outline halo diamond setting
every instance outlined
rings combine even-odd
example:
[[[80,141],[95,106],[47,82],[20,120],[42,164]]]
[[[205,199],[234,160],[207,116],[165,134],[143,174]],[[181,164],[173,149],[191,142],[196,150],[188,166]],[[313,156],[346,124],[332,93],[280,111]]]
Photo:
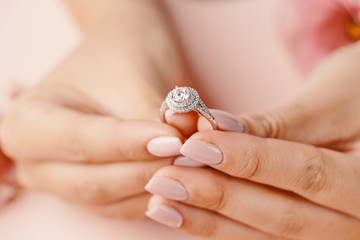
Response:
[[[194,111],[203,116],[209,120],[214,129],[217,129],[217,123],[214,117],[200,98],[198,93],[195,89],[188,87],[176,87],[176,88],[169,92],[167,96],[160,109],[160,111],[164,113],[166,111],[167,107],[177,113],[184,113]],[[162,116],[162,120],[164,121],[164,116]]]

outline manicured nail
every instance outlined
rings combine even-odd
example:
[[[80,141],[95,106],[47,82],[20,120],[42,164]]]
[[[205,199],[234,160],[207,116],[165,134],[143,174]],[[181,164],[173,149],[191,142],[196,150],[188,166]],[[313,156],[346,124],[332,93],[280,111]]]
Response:
[[[182,216],[178,211],[171,207],[163,205],[157,205],[145,213],[148,217],[160,223],[174,228],[180,228],[183,222],[183,218]]]
[[[187,191],[183,185],[177,181],[169,178],[159,177],[154,177],[146,184],[145,189],[149,192],[153,194],[159,195],[165,198],[173,200],[180,200],[180,201],[188,199],[188,195],[189,196]]]
[[[153,139],[148,142],[147,146],[147,150],[152,154],[159,157],[166,157],[179,155],[179,149],[181,148],[182,144],[181,140],[179,138],[175,137],[167,137],[163,136],[165,137],[158,137]]]
[[[206,165],[202,163],[189,158],[185,156],[179,156],[174,160],[173,165],[177,166],[190,167],[202,167]]]
[[[183,145],[180,150],[180,153],[194,160],[201,162],[205,164],[219,164],[222,160],[223,158],[222,153],[219,148],[214,145],[207,142],[195,139],[188,139]]]
[[[245,126],[244,122],[243,122],[235,117],[235,116],[227,112],[215,109],[210,109],[211,113],[213,114],[217,121],[219,125],[219,128],[227,131],[240,132],[245,132]]]

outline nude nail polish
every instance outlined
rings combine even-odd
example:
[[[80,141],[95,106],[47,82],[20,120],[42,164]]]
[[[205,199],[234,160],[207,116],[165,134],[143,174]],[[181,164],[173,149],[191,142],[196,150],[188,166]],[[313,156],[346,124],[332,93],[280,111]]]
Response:
[[[161,157],[166,157],[179,155],[179,151],[182,145],[182,144],[181,140],[177,137],[163,136],[162,137],[158,137],[153,139],[148,142],[147,147],[148,152],[156,156]]]
[[[193,139],[188,139],[183,145],[180,150],[180,153],[187,157],[205,164],[218,164],[222,161],[223,157],[222,153],[218,147],[210,143],[201,140]]]
[[[240,132],[245,132],[245,123],[240,120],[233,115],[227,112],[215,109],[210,109],[211,113],[213,114],[217,121],[219,125],[219,128],[227,131]]]
[[[202,167],[206,166],[206,165],[198,161],[196,161],[185,156],[180,156],[176,158],[173,163],[174,166],[191,167]]]
[[[144,189],[153,194],[159,195],[165,198],[172,200],[176,200],[180,201],[188,199],[189,196],[187,191],[185,187],[179,182],[175,180],[169,178],[159,177],[153,177],[147,184]]]
[[[171,207],[163,205],[162,206],[161,204],[154,207],[145,213],[148,217],[160,223],[174,228],[180,228],[183,222],[183,218],[182,216],[178,211]]]

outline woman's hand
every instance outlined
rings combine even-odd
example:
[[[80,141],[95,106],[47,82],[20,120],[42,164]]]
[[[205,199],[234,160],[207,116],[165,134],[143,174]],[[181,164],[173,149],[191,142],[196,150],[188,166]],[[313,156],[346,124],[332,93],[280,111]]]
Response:
[[[84,21],[84,15],[90,17],[89,24],[81,21],[85,29],[83,41],[78,48],[57,67],[45,80],[35,87],[23,93],[17,100],[1,124],[1,142],[4,152],[16,161],[18,180],[24,187],[49,192],[107,215],[128,218],[144,214],[149,195],[144,189],[145,184],[158,169],[171,163],[174,156],[178,155],[183,139],[182,134],[175,128],[157,121],[158,110],[166,93],[184,74],[176,48],[173,43],[157,2],[146,0],[136,1],[123,0],[114,2],[94,1],[84,1],[85,9],[79,0],[72,2],[82,14],[79,18]],[[83,11],[90,9],[88,15]],[[92,16],[97,12],[101,16]]]
[[[36,88],[21,96],[4,120],[1,131],[3,147],[8,156],[15,160],[17,169],[17,175],[21,184],[27,188],[51,192],[64,198],[90,207],[106,215],[125,217],[132,217],[141,214],[144,210],[149,196],[144,192],[144,186],[154,172],[161,167],[168,165],[172,162],[172,157],[178,155],[182,142],[183,137],[175,128],[151,120],[125,120],[111,113],[106,113],[103,107],[94,103],[93,98],[89,93],[76,91],[68,87],[62,89],[49,86],[45,88]],[[163,144],[168,145],[164,150]]]
[[[359,112],[360,102],[360,64],[360,45],[355,44],[340,50],[317,69],[302,92],[294,101],[276,110],[254,116],[242,116],[238,124],[244,123],[244,131],[253,135],[236,132],[202,131],[194,134],[182,147],[180,152],[187,157],[205,164],[211,168],[200,169],[169,166],[158,171],[146,187],[148,191],[157,195],[150,200],[147,215],[156,220],[192,234],[217,239],[298,239],[303,240],[342,239],[347,240],[360,238],[360,116]],[[205,127],[206,121],[200,119],[198,123],[201,130]]]

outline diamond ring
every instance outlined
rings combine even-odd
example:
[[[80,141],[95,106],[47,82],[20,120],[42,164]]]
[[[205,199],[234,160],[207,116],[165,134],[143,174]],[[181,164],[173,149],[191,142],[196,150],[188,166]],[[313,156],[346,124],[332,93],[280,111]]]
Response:
[[[176,87],[176,88],[169,92],[165,100],[162,104],[160,110],[160,117],[162,122],[166,122],[165,117],[165,113],[167,109],[170,109],[177,113],[184,113],[194,111],[208,120],[214,130],[218,130],[218,124],[216,120],[205,105],[200,98],[198,93],[195,89],[188,87]]]

